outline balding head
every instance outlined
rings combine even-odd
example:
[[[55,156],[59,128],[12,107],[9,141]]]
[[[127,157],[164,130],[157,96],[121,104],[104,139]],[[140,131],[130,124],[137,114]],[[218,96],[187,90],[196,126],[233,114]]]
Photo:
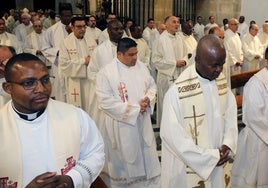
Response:
[[[237,32],[238,28],[238,23],[239,23],[237,19],[233,18],[231,18],[228,23],[228,28],[235,33]]]
[[[217,78],[221,72],[223,67],[224,62],[225,64],[226,52],[222,42],[217,36],[213,35],[209,34],[211,35],[207,35],[200,39],[200,40],[197,46],[196,53],[195,62],[196,60],[196,69],[197,71],[202,77],[207,79],[211,81]]]

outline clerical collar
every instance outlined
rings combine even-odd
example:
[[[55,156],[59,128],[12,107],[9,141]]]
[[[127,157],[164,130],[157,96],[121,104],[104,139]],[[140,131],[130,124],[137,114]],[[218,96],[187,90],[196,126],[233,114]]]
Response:
[[[28,121],[32,121],[39,117],[41,115],[42,115],[45,110],[46,109],[43,109],[40,111],[30,114],[26,114],[18,111],[14,106],[13,101],[12,103],[12,107],[14,110],[20,117],[21,118]]]

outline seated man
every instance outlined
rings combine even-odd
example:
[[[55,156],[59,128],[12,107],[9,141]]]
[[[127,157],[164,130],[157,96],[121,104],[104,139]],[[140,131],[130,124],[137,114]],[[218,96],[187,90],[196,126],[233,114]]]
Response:
[[[23,53],[13,57],[7,62],[4,75],[6,80],[3,84],[4,90],[11,95],[11,100],[0,111],[0,141],[1,145],[0,154],[1,158],[0,163],[0,185],[4,185],[4,187],[74,187],[89,187],[99,174],[103,167],[104,161],[104,144],[93,120],[82,110],[71,105],[50,99],[52,84],[46,65],[38,58],[31,54]]]

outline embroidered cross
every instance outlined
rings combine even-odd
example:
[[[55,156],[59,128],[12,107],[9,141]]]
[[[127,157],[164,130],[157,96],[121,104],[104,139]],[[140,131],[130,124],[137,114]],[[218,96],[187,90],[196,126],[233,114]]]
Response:
[[[171,80],[168,80],[174,82],[176,79],[174,77],[173,75]]]
[[[73,157],[73,156],[70,157],[66,159],[67,164],[64,165],[65,168],[62,168],[61,171],[62,175],[64,175],[70,171],[76,164],[76,161]]]
[[[75,88],[74,87],[74,92],[70,94],[74,96],[74,102],[76,102],[76,96],[80,95],[78,94],[80,93],[77,93]]]
[[[197,131],[197,127],[201,125],[201,124],[204,119],[201,119],[201,120],[197,122],[197,118],[204,116],[202,115],[204,114],[198,115],[196,115],[195,107],[193,104],[193,116],[187,118],[194,118],[194,126],[193,128],[191,124],[189,124],[191,133],[192,134],[192,138],[195,140],[195,144],[198,145],[198,140],[199,132]]]

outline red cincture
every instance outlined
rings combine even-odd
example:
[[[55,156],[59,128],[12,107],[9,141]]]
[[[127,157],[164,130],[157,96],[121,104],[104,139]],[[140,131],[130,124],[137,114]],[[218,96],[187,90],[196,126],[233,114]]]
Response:
[[[67,163],[63,166],[65,167],[61,169],[61,174],[64,175],[70,171],[75,165],[76,164],[76,160],[73,159],[73,156],[70,157],[66,159]]]

